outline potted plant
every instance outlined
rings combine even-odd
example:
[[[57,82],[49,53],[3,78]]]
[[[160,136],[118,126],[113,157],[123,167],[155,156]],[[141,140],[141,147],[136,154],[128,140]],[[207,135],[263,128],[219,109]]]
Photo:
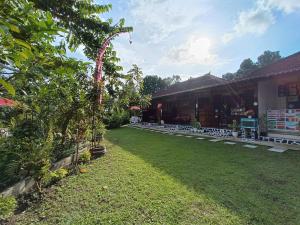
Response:
[[[190,123],[193,128],[192,127],[192,132],[197,132],[197,130],[201,129],[201,125],[200,122],[197,121],[195,117],[192,117],[191,122]]]
[[[236,120],[233,120],[232,127],[232,136],[236,138],[238,137],[238,125]]]
[[[103,136],[105,132],[105,125],[101,122],[99,122],[96,126],[92,139],[92,145],[90,150],[92,157],[100,156],[106,153],[106,149],[105,146],[101,145],[101,141],[103,140]]]

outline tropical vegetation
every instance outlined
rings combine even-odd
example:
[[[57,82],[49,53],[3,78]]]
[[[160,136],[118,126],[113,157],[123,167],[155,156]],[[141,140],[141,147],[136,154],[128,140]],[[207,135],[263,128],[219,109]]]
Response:
[[[107,49],[103,63],[103,69],[104,73],[101,92],[104,100],[102,106],[96,103],[97,94],[93,77],[94,71],[94,62],[104,39],[113,34],[132,31],[132,27],[126,27],[124,18],[114,24],[111,19],[105,20],[101,19],[99,15],[110,11],[112,5],[100,5],[91,0],[76,1],[72,0],[61,1],[51,0],[3,0],[0,4],[0,97],[14,100],[14,107],[0,107],[1,128],[9,129],[9,137],[0,137],[0,168],[1,172],[0,181],[0,190],[28,176],[33,176],[38,183],[48,174],[52,163],[75,152],[76,146],[79,142],[90,141],[92,132],[103,133],[104,126],[117,127],[128,121],[130,105],[146,106],[150,100],[149,96],[141,96],[142,84],[141,69],[134,65],[132,70],[127,74],[122,74],[122,67],[118,65],[119,59],[111,44]],[[83,48],[85,55],[90,61],[85,62],[71,57],[68,53],[76,51],[79,47]],[[106,126],[103,122],[107,122]]]
[[[289,151],[282,154],[267,151],[267,147],[261,146],[255,149],[244,148],[242,144],[226,145],[222,142],[217,143],[191,138],[172,136],[128,128],[121,128],[108,131],[106,137],[107,155],[94,161],[85,168],[90,172],[76,176],[70,176],[61,181],[60,186],[54,186],[46,193],[44,201],[14,218],[17,224],[160,224],[252,224],[260,225],[281,224],[297,224],[300,220],[300,195],[299,191],[300,155],[295,151]]]
[[[236,72],[232,73],[227,73],[222,76],[224,79],[231,80],[248,77],[251,76],[254,71],[258,69],[273,63],[276,62],[282,58],[279,51],[273,51],[267,50],[257,58],[257,62],[253,62],[250,58],[243,60],[239,68]]]

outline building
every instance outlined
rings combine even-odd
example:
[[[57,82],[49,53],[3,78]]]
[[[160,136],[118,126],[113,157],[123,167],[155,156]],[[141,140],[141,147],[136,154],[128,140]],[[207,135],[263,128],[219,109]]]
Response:
[[[300,112],[300,52],[299,52],[253,72],[246,78],[242,78],[230,81],[208,74],[179,83],[171,86],[165,90],[161,90],[153,95],[151,107],[145,111],[143,116],[145,121],[152,122],[157,122],[163,119],[165,123],[176,124],[188,124],[192,121],[199,121],[202,127],[228,128],[233,120],[240,121],[241,118],[248,117],[257,118],[262,132],[268,132],[269,135],[285,135],[295,137],[299,136]]]

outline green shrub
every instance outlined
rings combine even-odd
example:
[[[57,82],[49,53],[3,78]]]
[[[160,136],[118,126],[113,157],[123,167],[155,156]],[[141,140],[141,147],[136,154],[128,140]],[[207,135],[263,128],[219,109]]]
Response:
[[[201,127],[200,121],[199,123],[194,116],[193,118],[192,116],[192,118],[190,123],[193,128],[200,129]]]
[[[231,127],[234,132],[237,132],[239,128],[237,121],[238,120],[233,120]]]
[[[11,196],[7,197],[1,197],[0,195],[0,219],[6,219],[10,217],[13,213],[17,206],[17,202],[15,198]]]
[[[43,184],[44,186],[48,186],[57,182],[67,176],[69,172],[68,171],[68,170],[64,168],[59,168],[61,169],[58,169],[54,171],[49,172],[48,174],[44,176],[43,180]]]
[[[56,175],[57,179],[59,179],[60,180],[68,175],[68,170],[64,168],[61,168],[54,171],[54,172]]]
[[[129,123],[130,119],[130,116],[128,112],[127,111],[119,110],[114,112],[106,119],[105,123],[106,121],[107,126],[109,129],[118,128],[122,125]]]
[[[84,163],[89,162],[91,158],[91,154],[89,150],[85,150],[81,155],[80,154],[79,161]]]
[[[51,128],[47,129],[34,120],[22,120],[11,128],[12,136],[6,138],[4,142],[0,144],[0,155],[2,156],[0,162],[1,175],[0,182],[0,188],[3,189],[9,185],[18,181],[19,179],[30,176],[39,181],[45,171],[47,172],[50,167],[50,160],[51,162],[50,154],[52,149],[53,137]]]

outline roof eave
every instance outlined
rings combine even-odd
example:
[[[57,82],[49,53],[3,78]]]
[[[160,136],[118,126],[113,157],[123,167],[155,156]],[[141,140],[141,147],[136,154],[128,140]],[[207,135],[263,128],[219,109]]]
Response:
[[[224,86],[229,84],[233,84],[241,82],[249,81],[254,80],[258,80],[271,77],[289,73],[298,72],[300,71],[300,67],[274,73],[268,73],[263,76],[258,76],[250,77],[238,80],[229,81],[227,82],[225,81],[224,83],[215,85],[211,85],[203,87],[191,89],[189,89],[182,91],[174,92],[157,96],[152,97],[152,99],[155,99],[164,97],[171,96],[184,93],[200,90],[206,89],[214,87]]]

